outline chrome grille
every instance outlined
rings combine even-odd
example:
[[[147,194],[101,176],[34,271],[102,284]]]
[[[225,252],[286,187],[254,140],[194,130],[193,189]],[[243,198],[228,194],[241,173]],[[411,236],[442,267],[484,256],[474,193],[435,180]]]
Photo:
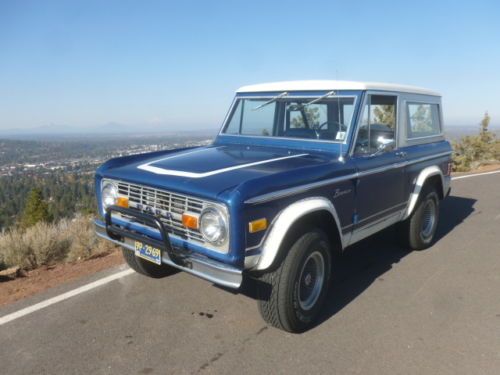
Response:
[[[119,196],[128,198],[130,208],[140,209],[139,205],[147,206],[155,210],[160,210],[171,214],[169,215],[161,215],[160,220],[163,222],[168,233],[175,235],[188,240],[192,240],[201,243],[205,243],[201,233],[197,230],[184,227],[182,223],[182,214],[188,212],[196,214],[200,214],[206,204],[203,201],[198,199],[174,193],[145,186],[121,182],[117,182]]]

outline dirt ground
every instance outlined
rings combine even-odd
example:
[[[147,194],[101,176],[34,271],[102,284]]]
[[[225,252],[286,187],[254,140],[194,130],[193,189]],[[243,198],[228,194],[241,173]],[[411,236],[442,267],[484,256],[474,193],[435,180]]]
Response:
[[[81,277],[92,274],[119,264],[123,263],[121,251],[117,249],[112,253],[102,257],[71,264],[61,264],[48,268],[44,267],[27,272],[27,277],[21,277],[8,281],[0,282],[0,306],[5,305],[35,294],[64,283],[75,280]]]
[[[459,176],[463,175],[481,173],[493,171],[498,170],[500,169],[500,164],[489,164],[487,165],[483,165],[476,169],[472,171],[466,172],[454,172],[453,171],[452,176]]]

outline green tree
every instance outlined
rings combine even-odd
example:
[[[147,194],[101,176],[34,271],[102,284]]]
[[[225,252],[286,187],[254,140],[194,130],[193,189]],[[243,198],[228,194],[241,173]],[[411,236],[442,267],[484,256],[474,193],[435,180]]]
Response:
[[[426,105],[419,105],[416,110],[411,116],[412,127],[412,131],[425,133],[428,132],[432,132],[432,116],[430,106]]]
[[[489,126],[491,118],[488,113],[487,111],[486,111],[483,118],[480,123],[480,135],[481,141],[486,143],[490,143],[494,140],[495,136],[496,135],[489,131]]]
[[[395,128],[396,121],[395,120],[395,109],[394,105],[372,105],[373,111],[373,120],[370,122],[375,123],[384,124],[392,128]]]
[[[319,121],[320,117],[319,107],[310,106],[308,107],[304,107],[302,112],[307,118],[307,122],[310,127],[312,127],[320,125]],[[305,122],[302,115],[299,117],[294,117],[291,122],[291,128],[305,128]]]
[[[480,124],[480,131],[478,135],[474,136],[466,136],[453,144],[454,150],[455,152],[453,156],[454,168],[455,171],[468,171],[476,168],[484,164],[500,162],[500,141],[496,139],[495,134],[490,131],[488,127],[491,119],[487,111]]]
[[[44,200],[41,188],[33,188],[30,192],[23,213],[21,220],[21,225],[24,229],[30,227],[39,222],[47,222],[51,219],[48,208],[48,203]]]

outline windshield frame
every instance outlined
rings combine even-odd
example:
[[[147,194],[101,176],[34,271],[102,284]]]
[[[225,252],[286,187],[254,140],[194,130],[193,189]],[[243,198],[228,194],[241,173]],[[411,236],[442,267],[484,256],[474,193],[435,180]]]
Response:
[[[295,137],[277,136],[268,136],[244,134],[230,134],[225,132],[237,107],[238,102],[242,99],[270,100],[283,93],[281,92],[247,93],[237,93],[226,115],[222,125],[217,136],[237,138],[238,137],[242,138],[276,140],[282,140],[321,143],[341,145],[348,145],[351,138],[358,119],[359,111],[359,105],[363,91],[335,91],[335,95],[327,98],[324,100],[332,100],[346,98],[350,98],[354,99],[353,106],[353,110],[345,137],[343,141],[330,140],[326,139],[316,139]],[[332,90],[325,90],[316,92],[298,92],[288,91],[286,96],[278,99],[275,103],[280,103],[297,99],[313,100],[325,95]]]

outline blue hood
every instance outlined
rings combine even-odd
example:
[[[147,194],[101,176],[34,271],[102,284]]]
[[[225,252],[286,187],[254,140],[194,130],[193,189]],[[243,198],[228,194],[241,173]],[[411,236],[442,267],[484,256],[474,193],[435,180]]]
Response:
[[[321,151],[306,151],[302,150],[243,145],[214,145],[212,146],[160,152],[113,159],[102,165],[97,172],[97,176],[122,180],[214,200],[228,201],[236,194],[243,200],[272,191],[290,187],[307,180],[312,182],[325,178],[343,174],[342,164],[337,161],[338,155],[334,153]],[[324,164],[335,164],[337,168],[324,168]]]

